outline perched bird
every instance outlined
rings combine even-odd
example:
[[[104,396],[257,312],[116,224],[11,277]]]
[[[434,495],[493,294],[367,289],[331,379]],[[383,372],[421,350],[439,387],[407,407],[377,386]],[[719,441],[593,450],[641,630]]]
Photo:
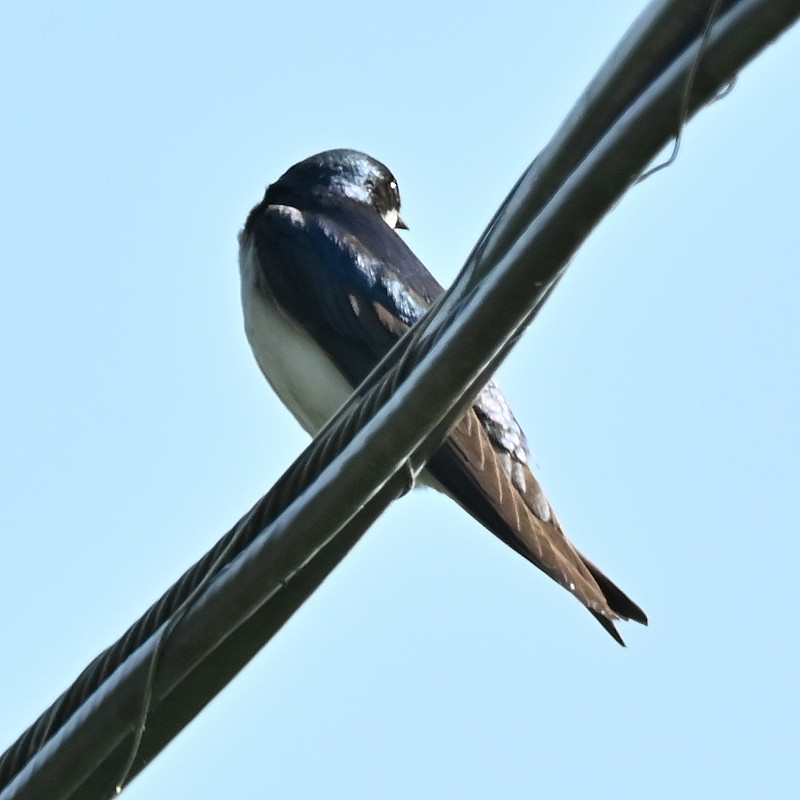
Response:
[[[425,313],[443,289],[395,231],[406,227],[401,218],[398,184],[386,166],[365,154],[347,149],[325,151],[298,163],[267,188],[264,199],[252,209],[239,236],[242,297],[246,334],[259,366],[275,392],[309,434],[316,434],[393,344]],[[491,381],[450,431],[447,438],[428,463],[423,478],[445,492],[491,532],[575,595],[620,644],[624,644],[613,622],[619,619],[648,623],[644,612],[568,541],[528,463],[529,451],[525,436],[497,386]]]

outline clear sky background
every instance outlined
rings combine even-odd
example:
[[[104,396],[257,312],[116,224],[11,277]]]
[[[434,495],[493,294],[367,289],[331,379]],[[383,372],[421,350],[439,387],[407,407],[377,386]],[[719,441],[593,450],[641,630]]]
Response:
[[[585,244],[545,309],[501,370],[500,381],[529,437],[543,484],[570,537],[648,611],[652,626],[622,625],[628,648],[618,648],[576,601],[435,492],[417,492],[394,505],[282,632],[126,792],[126,797],[473,798],[724,798],[790,797],[797,785],[799,488],[797,194],[800,130],[800,30],[793,30],[743,72],[733,92],[690,123],[677,164],[632,190]],[[66,3],[7,0],[0,9],[0,257],[4,289],[0,295],[0,630],[0,750],[4,748],[268,488],[308,440],[272,396],[252,359],[242,330],[235,234],[267,185],[298,159],[329,147],[358,147],[385,161],[399,178],[410,246],[443,282],[449,282],[509,187],[546,141],[644,3],[400,3]]]

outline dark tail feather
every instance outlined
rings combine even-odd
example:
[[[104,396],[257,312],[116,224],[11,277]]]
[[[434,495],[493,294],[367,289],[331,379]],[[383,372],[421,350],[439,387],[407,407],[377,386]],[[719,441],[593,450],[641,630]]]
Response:
[[[600,613],[593,610],[589,609],[593,615],[603,627],[615,640],[619,644],[623,647],[626,647],[625,643],[616,628],[613,621],[604,616]]]
[[[605,596],[609,606],[621,618],[627,620],[633,620],[644,625],[648,625],[648,618],[641,608],[633,601],[595,566],[591,561],[581,556],[587,568]],[[623,643],[612,623],[600,615],[596,615],[603,625],[615,639]],[[609,630],[608,624],[614,630]]]

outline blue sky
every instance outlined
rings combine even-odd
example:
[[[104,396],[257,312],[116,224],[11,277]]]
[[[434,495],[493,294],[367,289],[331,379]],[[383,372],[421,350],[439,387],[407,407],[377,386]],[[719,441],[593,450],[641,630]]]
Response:
[[[543,484],[571,539],[648,611],[651,627],[623,626],[628,649],[618,648],[576,602],[442,498],[422,490],[394,505],[285,629],[127,791],[128,798],[248,795],[337,798],[554,797],[636,798],[789,796],[796,787],[798,622],[793,603],[800,552],[796,453],[800,450],[796,226],[800,90],[800,31],[793,30],[743,72],[733,92],[689,125],[678,162],[631,191],[576,255],[567,277],[500,372],[500,381],[529,437]],[[0,620],[6,645],[0,649],[0,749],[4,749],[60,692],[259,497],[306,444],[306,437],[268,391],[241,331],[235,235],[264,186],[297,160],[327,147],[356,146],[387,162],[400,182],[410,245],[442,281],[449,282],[510,185],[543,145],[643,3],[492,3],[491,8],[345,2],[332,6],[254,3],[22,3],[11,0],[0,11],[0,181],[0,255],[6,289],[0,295],[0,354],[6,379],[0,398]]]

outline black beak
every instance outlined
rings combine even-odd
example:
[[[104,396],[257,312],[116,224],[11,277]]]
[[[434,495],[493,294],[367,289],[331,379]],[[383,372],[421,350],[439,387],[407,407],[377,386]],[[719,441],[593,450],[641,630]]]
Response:
[[[396,229],[409,230],[408,225],[404,222],[402,218],[398,216],[395,226]]]

